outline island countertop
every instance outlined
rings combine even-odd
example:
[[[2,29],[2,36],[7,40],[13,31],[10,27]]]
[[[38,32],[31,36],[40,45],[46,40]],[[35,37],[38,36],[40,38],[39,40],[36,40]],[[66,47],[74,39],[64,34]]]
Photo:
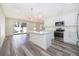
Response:
[[[40,32],[36,31],[32,31],[29,33],[41,34],[48,34],[53,32],[43,31],[38,31]]]

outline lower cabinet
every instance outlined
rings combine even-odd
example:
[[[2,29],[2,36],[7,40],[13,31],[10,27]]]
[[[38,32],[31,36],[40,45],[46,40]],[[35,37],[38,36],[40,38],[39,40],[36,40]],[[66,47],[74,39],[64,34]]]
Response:
[[[76,32],[64,32],[64,42],[67,43],[76,45],[78,38],[77,40],[77,36]]]

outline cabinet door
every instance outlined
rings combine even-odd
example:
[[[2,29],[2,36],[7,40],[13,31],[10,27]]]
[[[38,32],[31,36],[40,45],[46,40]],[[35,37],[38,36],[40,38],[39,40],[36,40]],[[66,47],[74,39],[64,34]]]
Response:
[[[76,24],[76,20],[75,22],[76,18],[76,14],[72,13],[70,14],[68,14],[63,16],[65,21],[65,25],[68,26],[72,26]]]
[[[76,46],[77,37],[76,32],[65,32],[64,35],[64,42],[71,44],[75,44]]]

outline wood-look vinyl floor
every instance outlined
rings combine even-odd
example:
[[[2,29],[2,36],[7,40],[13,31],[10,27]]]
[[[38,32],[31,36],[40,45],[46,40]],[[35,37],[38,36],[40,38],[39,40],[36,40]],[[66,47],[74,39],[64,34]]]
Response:
[[[7,37],[6,38],[3,44],[1,49],[0,50],[0,56],[79,56],[79,47],[74,45],[69,44],[59,41],[56,40],[52,41],[52,43],[50,47],[46,50],[43,49],[33,43],[29,41],[29,38],[27,34],[22,34],[20,35],[15,35]]]

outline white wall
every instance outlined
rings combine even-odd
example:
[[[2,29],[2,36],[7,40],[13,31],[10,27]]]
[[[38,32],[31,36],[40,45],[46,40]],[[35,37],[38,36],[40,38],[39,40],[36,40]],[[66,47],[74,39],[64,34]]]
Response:
[[[5,22],[5,27],[6,31],[5,29],[5,34],[6,36],[13,35],[13,20],[11,19],[6,19]]]
[[[4,16],[0,5],[0,47],[1,47],[5,38],[5,16]]]

